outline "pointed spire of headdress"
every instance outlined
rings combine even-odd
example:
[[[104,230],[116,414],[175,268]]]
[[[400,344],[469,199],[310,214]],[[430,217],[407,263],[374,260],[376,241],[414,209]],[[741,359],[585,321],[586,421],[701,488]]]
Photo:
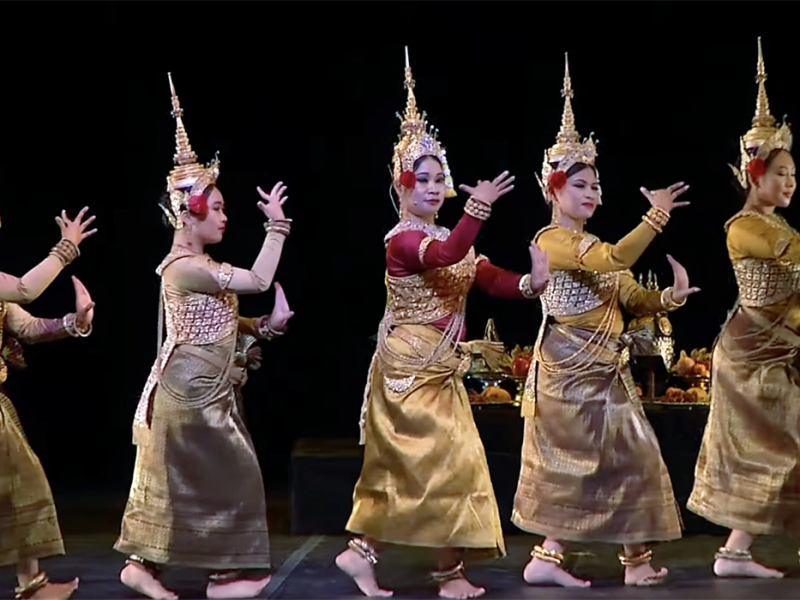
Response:
[[[775,127],[776,120],[770,111],[769,103],[765,87],[765,83],[767,76],[762,52],[761,39],[759,36],[758,41],[758,56],[756,81],[758,85],[758,90],[756,108],[755,114],[752,120],[752,129],[744,136],[744,140],[747,147],[752,147],[760,145],[763,141],[772,135]]]
[[[565,71],[563,87],[561,92],[564,102],[561,125],[557,138],[557,143],[575,143],[579,142],[579,136],[575,126],[575,119],[571,104],[571,100],[574,94],[571,83],[571,79],[569,74],[568,53],[565,53]]]
[[[185,127],[182,120],[183,112],[171,77],[171,73],[168,73],[169,82],[171,91],[173,109],[171,113],[176,121],[176,133],[175,137],[176,143],[176,152],[174,156],[175,165],[183,165],[192,164],[197,162],[197,157],[191,147]]]
[[[407,103],[405,111],[401,118],[403,131],[407,127],[419,127],[424,121],[425,115],[420,116],[417,106],[416,99],[414,92],[415,82],[413,78],[409,60],[408,48],[406,45],[405,50],[405,77],[404,86],[407,90]]]

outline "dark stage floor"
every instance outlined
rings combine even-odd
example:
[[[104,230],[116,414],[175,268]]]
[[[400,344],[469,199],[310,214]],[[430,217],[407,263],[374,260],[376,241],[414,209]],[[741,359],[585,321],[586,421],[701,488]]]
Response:
[[[656,547],[657,563],[670,569],[670,582],[662,588],[634,589],[622,586],[622,571],[616,559],[617,548],[604,545],[588,545],[575,548],[573,572],[594,581],[594,587],[586,590],[528,587],[522,581],[520,572],[537,537],[520,534],[507,536],[508,556],[503,560],[473,562],[469,571],[474,582],[488,588],[487,598],[622,598],[669,599],[673,598],[738,599],[767,598],[797,598],[800,594],[800,566],[797,561],[797,544],[791,540],[772,538],[757,540],[753,553],[764,562],[788,572],[788,579],[776,581],[737,580],[715,580],[710,571],[711,557],[724,540],[721,536],[694,536]],[[81,586],[74,598],[114,599],[139,598],[119,583],[117,577],[124,558],[111,549],[124,502],[124,495],[111,498],[106,494],[58,499],[68,556],[47,561],[44,565],[54,580],[66,580],[73,576],[81,577]],[[272,581],[261,597],[293,599],[333,599],[362,597],[353,584],[334,565],[334,557],[346,546],[346,536],[292,536],[288,534],[287,503],[283,494],[269,494],[274,570]],[[378,568],[381,584],[395,590],[395,598],[436,598],[435,588],[427,577],[429,553],[416,549],[393,548],[386,552]],[[184,598],[205,598],[202,574],[191,570],[176,569],[165,572],[164,582]],[[4,568],[0,572],[0,598],[13,598],[13,570]]]

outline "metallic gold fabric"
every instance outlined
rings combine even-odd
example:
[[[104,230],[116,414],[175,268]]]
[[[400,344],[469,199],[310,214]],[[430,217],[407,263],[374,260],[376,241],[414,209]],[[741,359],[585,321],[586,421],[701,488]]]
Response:
[[[442,339],[442,333],[430,325],[399,325],[389,334],[386,343],[392,353],[378,350],[371,366],[368,385],[369,405],[365,426],[365,454],[360,478],[355,486],[353,511],[347,525],[349,531],[389,543],[430,547],[461,547],[498,556],[506,554],[499,514],[483,447],[462,380],[462,375],[469,364],[469,352],[463,344],[422,369],[394,356],[423,359],[431,355]]]
[[[618,272],[602,272],[572,269],[568,270],[552,270],[551,279],[541,297],[542,304],[546,313],[557,316],[566,316],[580,314],[599,308],[611,298],[615,289],[619,284],[618,280],[619,276]]]
[[[627,366],[622,367],[623,345],[615,335],[600,347],[591,341],[593,330],[545,322],[539,350],[545,363],[560,365],[558,369],[548,369],[535,362],[528,377],[535,378],[535,414],[526,418],[521,471],[511,520],[523,530],[567,541],[596,541],[628,544],[681,538],[681,523],[668,472],[661,456],[658,441],[644,413]],[[576,368],[586,358],[586,352],[595,357]]]
[[[0,566],[13,565],[25,559],[35,559],[64,554],[64,547],[51,491],[41,464],[26,440],[15,409],[5,394],[0,390]]]
[[[715,347],[712,360],[711,408],[695,472],[695,484],[687,506],[692,511],[717,524],[753,534],[800,534],[800,405],[797,401],[800,390],[800,337],[796,331],[785,326],[783,318],[775,318],[776,306],[769,309],[738,306],[728,320]],[[787,314],[799,300],[796,294],[782,306]]]
[[[476,272],[475,252],[471,249],[467,258],[451,266],[434,269],[428,269],[417,274],[404,277],[387,276],[388,308],[395,324],[409,324],[430,323],[456,312],[460,311],[465,297],[472,285]]]
[[[688,503],[689,509],[714,523],[753,534],[800,534],[800,405],[797,400],[800,393],[800,291],[793,282],[800,257],[800,235],[779,216],[742,211],[726,223],[728,252],[733,264],[742,297],[730,315],[715,346],[712,358],[711,408],[695,472],[695,484]],[[742,277],[743,266],[747,267],[747,277]]]
[[[214,569],[267,568],[270,564],[264,485],[256,453],[243,417],[240,389],[246,380],[245,369],[235,362],[240,329],[237,296],[229,291],[210,294],[193,292],[176,286],[166,271],[162,279],[167,338],[143,394],[137,419],[134,429],[137,453],[134,477],[116,549],[127,554],[136,554],[152,562]],[[169,255],[159,271],[177,259],[195,260],[187,255]],[[206,260],[207,268],[217,272],[218,265]]]

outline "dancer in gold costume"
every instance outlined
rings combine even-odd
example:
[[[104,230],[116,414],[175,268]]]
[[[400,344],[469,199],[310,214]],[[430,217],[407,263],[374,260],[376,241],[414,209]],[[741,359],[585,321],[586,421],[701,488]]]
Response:
[[[795,165],[791,155],[792,136],[788,124],[777,125],[770,111],[765,86],[766,76],[759,37],[757,74],[758,92],[756,112],[751,129],[741,138],[741,164],[733,169],[745,199],[744,207],[726,223],[727,247],[740,294],[715,344],[712,361],[711,408],[695,472],[695,483],[687,508],[715,523],[732,529],[727,542],[715,555],[714,571],[717,576],[783,577],[781,572],[763,566],[754,561],[749,548],[756,535],[783,534],[800,535],[800,408],[800,365],[797,354],[800,347],[800,236],[774,209],[787,207],[796,189]]]
[[[400,198],[400,221],[387,236],[387,308],[379,330],[378,346],[370,368],[360,423],[365,451],[361,475],[354,492],[354,507],[346,529],[359,535],[336,560],[338,566],[353,578],[364,594],[371,596],[389,596],[392,592],[378,587],[373,568],[385,543],[435,548],[438,570],[433,573],[441,597],[456,598],[478,597],[485,591],[466,580],[461,559],[465,549],[497,557],[505,554],[499,515],[485,455],[461,376],[470,366],[470,344],[463,342],[466,295],[473,284],[491,294],[502,298],[535,298],[550,279],[545,255],[531,245],[532,273],[521,276],[495,267],[483,256],[476,256],[472,246],[483,222],[490,216],[492,203],[512,189],[513,178],[504,173],[493,180],[480,182],[476,187],[459,186],[471,195],[465,206],[465,214],[452,232],[433,223],[445,199],[456,196],[444,149],[417,110],[413,81],[406,53],[407,105],[393,159],[393,187]],[[493,348],[482,348],[488,358]]]
[[[205,246],[221,242],[227,222],[223,197],[216,185],[220,165],[216,159],[205,167],[198,164],[184,128],[181,109],[171,79],[173,115],[177,121],[175,167],[168,177],[168,196],[161,208],[175,231],[172,249],[157,269],[162,281],[161,308],[166,319],[167,335],[141,397],[133,425],[137,456],[131,491],[115,549],[130,555],[120,577],[124,584],[152,598],[177,598],[158,581],[158,566],[166,564],[202,568],[212,572],[206,593],[211,598],[254,597],[267,585],[270,577],[253,571],[270,568],[264,484],[253,444],[244,422],[241,391],[247,377],[246,369],[257,367],[256,338],[271,339],[282,334],[292,313],[277,282],[274,313],[259,319],[244,319],[238,315],[238,294],[264,293],[271,285],[290,226],[283,212],[285,186],[278,182],[269,195],[258,189],[264,201],[257,204],[268,220],[265,241],[251,269],[243,269],[214,261],[205,253]]]
[[[0,341],[2,348],[0,359],[0,566],[16,565],[18,581],[15,597],[27,599],[66,599],[74,593],[80,581],[76,578],[68,583],[52,583],[39,565],[39,559],[64,554],[64,546],[51,491],[40,461],[28,443],[18,416],[2,385],[8,377],[8,366],[25,367],[19,342],[31,344],[47,342],[70,337],[86,337],[91,333],[94,305],[86,289],[78,279],[73,277],[76,299],[76,312],[59,319],[35,318],[20,306],[39,297],[65,267],[79,256],[78,245],[97,230],[85,231],[94,218],[83,219],[88,209],[84,208],[73,222],[64,212],[57,219],[63,237],[47,258],[20,278],[0,272]]]
[[[544,316],[523,398],[525,425],[521,470],[512,516],[513,523],[525,531],[547,536],[542,545],[534,548],[523,578],[530,584],[553,583],[565,586],[587,586],[590,582],[578,580],[560,567],[566,541],[592,541],[622,544],[625,551],[619,555],[627,585],[651,585],[661,583],[667,571],[652,569],[650,542],[680,538],[681,522],[670,479],[655,435],[645,415],[628,367],[630,353],[623,336],[623,309],[638,316],[676,309],[698,288],[690,288],[686,271],[669,256],[675,277],[675,285],[659,293],[639,287],[629,270],[668,221],[671,210],[684,204],[674,200],[688,189],[682,182],[654,193],[641,188],[652,207],[637,227],[616,244],[603,243],[584,229],[602,199],[596,169],[596,145],[591,137],[580,143],[571,106],[572,90],[568,65],[565,70],[563,117],[556,144],[546,152],[539,184],[553,212],[552,224],[538,232],[534,240],[548,254],[552,278],[541,298]]]

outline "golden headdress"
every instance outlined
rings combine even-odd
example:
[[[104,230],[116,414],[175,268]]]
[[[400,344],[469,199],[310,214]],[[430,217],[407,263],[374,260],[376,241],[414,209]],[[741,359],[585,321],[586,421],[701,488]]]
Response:
[[[776,120],[770,111],[769,104],[765,88],[766,74],[761,45],[761,38],[758,37],[758,57],[756,81],[758,85],[758,91],[756,109],[751,128],[745,135],[740,138],[740,167],[730,165],[739,183],[746,189],[748,185],[747,174],[747,167],[751,160],[758,158],[765,160],[772,151],[776,149],[791,150],[792,142],[792,135],[789,125],[784,121],[780,127],[776,127]]]
[[[176,121],[176,152],[174,156],[175,166],[167,178],[167,190],[169,194],[169,207],[162,207],[169,221],[174,228],[181,229],[184,225],[180,217],[181,212],[186,211],[188,207],[190,197],[202,193],[207,186],[215,184],[218,177],[220,164],[217,157],[204,167],[197,162],[197,157],[190,144],[182,119],[183,112],[180,106],[171,77],[171,73],[168,74],[171,91],[173,109],[171,113]]]
[[[569,54],[565,53],[565,67],[564,86],[561,93],[565,100],[560,129],[554,146],[544,152],[544,157],[541,176],[537,175],[537,180],[546,200],[550,201],[548,194],[548,184],[550,176],[556,171],[565,172],[576,163],[580,162],[594,166],[597,155],[596,142],[592,139],[593,133],[582,142],[575,126],[575,119],[571,104],[573,93],[569,72],[568,59]]]
[[[413,89],[415,85],[409,63],[407,46],[405,52],[406,65],[405,70],[405,87],[408,91],[406,111],[403,115],[397,114],[401,121],[401,129],[400,138],[394,149],[392,168],[394,181],[399,182],[401,175],[404,171],[413,171],[414,162],[421,157],[429,155],[437,157],[441,163],[445,177],[446,191],[446,198],[455,197],[456,193],[444,149],[437,138],[438,130],[428,126],[425,113],[419,114]]]

